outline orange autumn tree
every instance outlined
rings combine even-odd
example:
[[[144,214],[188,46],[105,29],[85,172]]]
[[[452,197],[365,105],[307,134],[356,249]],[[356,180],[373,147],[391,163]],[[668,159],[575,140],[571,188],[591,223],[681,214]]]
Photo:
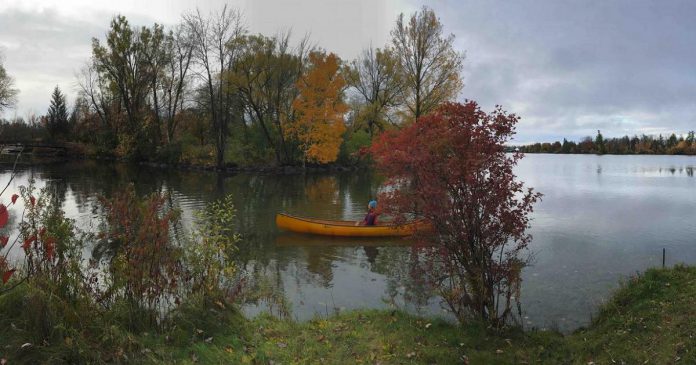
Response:
[[[342,140],[342,135],[346,129],[342,116],[348,111],[348,106],[342,101],[342,91],[346,83],[344,79],[339,72],[339,59],[333,52],[327,55],[319,52],[314,52],[309,55],[310,69],[296,83],[300,95],[292,102],[296,117],[293,121],[285,120],[284,133],[287,138],[292,138],[299,142],[300,148],[303,154],[303,164],[307,162],[328,163],[336,160]]]

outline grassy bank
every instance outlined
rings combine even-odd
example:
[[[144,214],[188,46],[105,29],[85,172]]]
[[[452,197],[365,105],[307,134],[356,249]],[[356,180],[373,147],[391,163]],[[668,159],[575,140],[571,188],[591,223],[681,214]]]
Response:
[[[510,330],[497,334],[474,322],[460,327],[437,319],[416,317],[396,311],[359,311],[300,323],[264,316],[249,320],[223,307],[209,309],[207,314],[183,312],[175,329],[167,333],[124,333],[111,325],[100,333],[94,333],[94,327],[83,327],[84,333],[73,330],[68,337],[53,336],[53,343],[42,342],[19,327],[39,324],[25,323],[16,308],[27,294],[23,289],[0,302],[0,321],[13,338],[0,346],[0,356],[17,363],[33,360],[52,361],[58,356],[68,360],[84,357],[78,352],[68,350],[70,346],[80,346],[79,351],[105,351],[101,356],[88,356],[94,361],[192,364],[196,363],[301,364],[325,363],[330,364],[527,364],[536,363],[559,364],[643,364],[696,363],[696,322],[696,267],[677,267],[664,270],[653,269],[624,283],[608,303],[601,308],[590,326],[567,336],[551,332]],[[118,332],[118,341],[103,346],[97,343]],[[53,329],[43,329],[49,333],[65,330],[60,323],[55,323]],[[7,318],[8,313],[20,317]],[[32,346],[20,347],[30,341]]]
[[[600,364],[624,363],[629,364],[670,364],[675,363],[696,364],[696,285],[696,267],[678,266],[672,269],[651,269],[640,276],[628,280],[601,309],[597,317],[587,329],[580,330],[567,338],[577,357]]]
[[[193,343],[172,353],[163,346],[152,355],[153,362],[168,363],[193,363],[195,359],[203,363],[264,363],[399,364],[526,364],[536,363],[557,364],[643,364],[696,363],[696,295],[696,267],[678,267],[664,270],[653,269],[624,283],[607,304],[602,307],[589,327],[566,336],[551,332],[510,330],[497,334],[476,323],[459,327],[443,321],[416,317],[398,312],[372,311],[357,311],[330,318],[298,323],[265,317],[248,321],[250,337],[243,339],[233,333],[224,334],[206,343]]]

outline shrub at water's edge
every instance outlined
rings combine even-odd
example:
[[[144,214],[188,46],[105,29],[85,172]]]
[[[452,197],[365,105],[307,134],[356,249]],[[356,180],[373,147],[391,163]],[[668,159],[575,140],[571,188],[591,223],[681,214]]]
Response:
[[[513,173],[513,168],[522,157],[521,153],[507,154],[504,145],[512,139],[519,117],[507,113],[499,107],[487,114],[473,100],[465,103],[444,103],[431,114],[419,118],[411,125],[400,130],[383,133],[372,145],[370,150],[378,170],[387,176],[385,191],[379,195],[385,212],[394,216],[398,222],[414,216],[425,218],[433,229],[416,235],[423,246],[415,246],[427,260],[422,274],[437,290],[460,322],[478,318],[497,326],[505,325],[511,317],[516,304],[519,312],[519,304],[522,270],[528,263],[524,256],[532,236],[525,231],[530,225],[530,214],[541,195],[524,186]]]
[[[32,182],[29,187],[21,189],[24,208],[15,242],[22,242],[19,261],[14,267],[13,276],[2,274],[5,279],[0,286],[0,326],[3,332],[3,346],[0,350],[0,358],[29,363],[49,361],[74,363],[124,361],[142,349],[136,337],[149,333],[167,338],[170,344],[183,343],[222,326],[228,328],[238,322],[239,315],[233,303],[240,284],[235,267],[234,256],[238,239],[233,228],[234,209],[229,198],[211,204],[202,211],[190,238],[176,238],[174,227],[178,224],[179,214],[162,194],[155,194],[142,198],[136,195],[132,186],[100,201],[103,220],[100,232],[96,235],[79,232],[72,221],[64,217],[58,201],[47,188],[36,197]],[[93,255],[88,260],[82,257],[83,248],[96,243]],[[4,260],[12,246],[2,251]]]

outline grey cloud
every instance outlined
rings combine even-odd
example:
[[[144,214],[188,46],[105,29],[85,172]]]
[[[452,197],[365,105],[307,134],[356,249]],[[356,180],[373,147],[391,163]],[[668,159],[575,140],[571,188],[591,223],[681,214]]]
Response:
[[[6,69],[15,79],[16,84],[20,91],[17,111],[20,115],[30,111],[40,114],[45,112],[52,89],[57,85],[70,93],[73,89],[75,82],[74,74],[89,57],[90,51],[91,37],[104,31],[91,23],[64,19],[49,11],[34,13],[15,11],[0,12],[0,46],[4,55]]]
[[[88,60],[91,54],[91,41],[93,37],[102,38],[106,32],[109,21],[115,14],[109,12],[87,13],[83,19],[63,17],[50,8],[42,11],[33,12],[14,10],[0,12],[0,52],[4,57],[4,65],[10,75],[14,77],[17,88],[20,89],[19,102],[15,111],[19,116],[30,112],[41,114],[45,113],[48,106],[52,90],[57,85],[68,94],[69,99],[74,97],[77,81],[75,75]],[[142,16],[134,16],[133,24],[152,24],[155,20]],[[5,117],[10,116],[11,112],[6,112]]]
[[[457,47],[467,50],[466,86],[462,96],[480,101],[484,107],[502,104],[523,117],[518,129],[520,141],[546,140],[560,136],[576,138],[601,128],[605,135],[662,131],[684,131],[695,128],[696,101],[693,96],[696,89],[696,75],[693,71],[693,61],[696,57],[696,25],[693,21],[696,3],[683,1],[660,2],[654,1],[533,1],[493,2],[476,1],[467,3],[439,2],[434,7],[448,29],[458,37]]]

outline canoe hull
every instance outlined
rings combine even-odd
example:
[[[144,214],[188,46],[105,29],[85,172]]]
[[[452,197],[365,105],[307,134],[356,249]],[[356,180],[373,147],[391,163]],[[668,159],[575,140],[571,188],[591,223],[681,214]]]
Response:
[[[276,225],[279,228],[293,232],[329,236],[354,237],[384,237],[407,236],[413,235],[418,230],[426,229],[429,226],[423,221],[412,222],[398,226],[392,225],[362,226],[355,226],[355,221],[334,221],[300,217],[296,217],[281,213],[276,215]]]

